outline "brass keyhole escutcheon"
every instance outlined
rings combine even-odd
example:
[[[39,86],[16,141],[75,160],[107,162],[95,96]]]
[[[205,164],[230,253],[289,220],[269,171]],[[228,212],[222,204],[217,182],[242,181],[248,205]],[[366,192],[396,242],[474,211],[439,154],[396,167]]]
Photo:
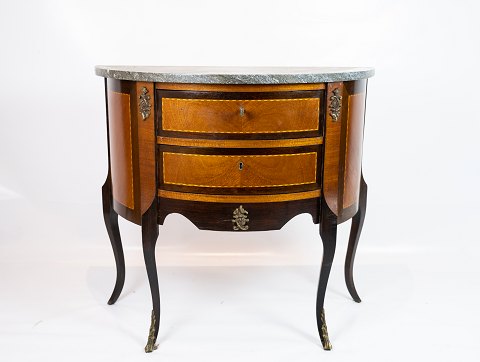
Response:
[[[244,117],[245,115],[245,109],[243,105],[241,105],[240,108],[240,117]]]
[[[244,165],[242,161],[240,161],[239,164],[239,168],[240,172],[242,169],[243,171]]]

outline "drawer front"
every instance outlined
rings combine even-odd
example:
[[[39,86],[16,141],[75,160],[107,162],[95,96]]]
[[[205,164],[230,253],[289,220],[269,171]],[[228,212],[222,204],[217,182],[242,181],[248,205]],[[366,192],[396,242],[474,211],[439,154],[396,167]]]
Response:
[[[232,93],[200,92],[189,95],[197,98],[188,98],[188,92],[177,92],[182,94],[173,94],[169,92],[161,97],[161,114],[159,123],[162,131],[208,134],[265,134],[307,132],[319,132],[320,128],[321,108],[322,110],[320,91],[309,91],[311,92],[241,93]]]
[[[163,152],[163,184],[168,185],[173,185],[214,188],[243,188],[266,187],[276,187],[313,184],[317,183],[317,152],[291,153],[268,155],[243,154],[232,155],[194,154],[171,152]]]

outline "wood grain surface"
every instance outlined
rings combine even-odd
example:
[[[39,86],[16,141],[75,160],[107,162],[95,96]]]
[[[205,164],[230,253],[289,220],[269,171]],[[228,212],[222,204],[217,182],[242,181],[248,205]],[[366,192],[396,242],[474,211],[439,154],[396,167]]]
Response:
[[[265,187],[298,185],[316,183],[317,167],[317,152],[268,155],[212,155],[163,152],[163,183],[168,184],[201,187]]]
[[[360,186],[362,151],[365,105],[365,98],[366,92],[349,95],[348,100],[348,116],[346,136],[345,161],[343,203],[343,208],[347,208],[358,202]]]
[[[156,193],[156,175],[155,154],[156,146],[154,106],[154,83],[136,82],[135,87],[135,105],[138,128],[138,144],[139,150],[138,154],[140,187],[140,213],[143,214],[151,205]],[[150,103],[152,107],[151,114],[144,120],[141,115],[139,107],[139,98],[144,87],[147,89],[147,93],[150,97]]]
[[[283,147],[298,147],[319,145],[323,143],[323,137],[300,138],[294,139],[257,140],[227,140],[193,139],[183,138],[167,137],[157,136],[157,143],[159,144],[176,146],[193,147],[226,148],[260,148]]]
[[[219,203],[203,202],[179,200],[166,198],[160,198],[159,202],[158,223],[163,226],[166,215],[173,213],[179,213],[191,221],[194,225],[203,230],[231,231],[240,232],[245,231],[234,231],[232,222],[234,210],[241,205],[238,203]],[[290,220],[297,215],[304,213],[309,213],[312,217],[312,221],[316,224],[319,222],[320,198],[311,198],[309,199],[269,203],[242,203],[243,208],[248,211],[248,231],[279,230]]]
[[[323,193],[327,204],[337,217],[338,223],[344,222],[356,214],[358,207],[360,184],[363,135],[367,80],[354,81],[328,84],[327,89],[327,99],[326,104],[328,109],[334,89],[338,89],[338,95],[342,96],[339,118],[335,121],[327,110],[325,129],[325,151],[323,181]]]
[[[260,203],[279,202],[317,198],[322,194],[320,189],[310,191],[290,193],[267,194],[263,195],[213,195],[207,194],[187,193],[164,190],[158,190],[158,196],[164,198],[191,201],[230,203]]]
[[[162,129],[168,131],[204,133],[273,133],[314,131],[319,129],[320,102],[319,98],[269,99],[253,99],[249,100],[235,99],[196,99],[174,98],[162,98]]]
[[[325,137],[324,144],[325,144],[324,163],[323,186],[323,193],[328,206],[337,216],[341,207],[338,202],[339,188],[339,171],[341,155],[341,138],[343,107],[342,107],[337,121],[335,121],[329,111],[326,112]],[[332,97],[334,89],[339,89],[339,95],[343,96],[343,82],[338,82],[336,83],[329,83],[327,86],[327,107],[330,102],[330,97]]]
[[[113,199],[130,209],[134,209],[133,157],[132,152],[131,115],[130,106],[130,95],[111,90],[107,90],[110,152],[112,187]]]

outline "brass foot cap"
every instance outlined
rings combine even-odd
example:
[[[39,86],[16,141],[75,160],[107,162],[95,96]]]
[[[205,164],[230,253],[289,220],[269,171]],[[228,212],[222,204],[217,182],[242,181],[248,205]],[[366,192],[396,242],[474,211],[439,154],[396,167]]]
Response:
[[[327,351],[331,350],[332,349],[332,345],[328,339],[324,341],[322,341],[323,349]]]
[[[158,347],[159,346],[155,344],[149,345],[151,344],[147,344],[145,347],[145,351],[146,353],[150,353],[157,349]]]
[[[329,337],[325,319],[325,312],[323,308],[320,314],[320,322],[321,324],[319,328],[321,342],[324,350],[331,350],[332,346],[329,340]]]

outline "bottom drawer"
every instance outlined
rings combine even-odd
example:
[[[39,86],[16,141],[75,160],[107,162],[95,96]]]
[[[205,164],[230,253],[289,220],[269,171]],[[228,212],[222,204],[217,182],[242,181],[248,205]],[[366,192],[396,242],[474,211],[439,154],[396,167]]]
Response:
[[[205,150],[193,153],[186,153],[179,150],[175,152],[167,151],[162,151],[162,174],[161,183],[167,185],[174,185],[213,188],[243,188],[266,187],[283,187],[299,185],[317,184],[317,151],[293,152],[295,153],[285,152],[274,154],[263,154],[250,154],[252,150],[247,154],[228,154],[230,150],[225,150],[220,154],[204,154]]]

